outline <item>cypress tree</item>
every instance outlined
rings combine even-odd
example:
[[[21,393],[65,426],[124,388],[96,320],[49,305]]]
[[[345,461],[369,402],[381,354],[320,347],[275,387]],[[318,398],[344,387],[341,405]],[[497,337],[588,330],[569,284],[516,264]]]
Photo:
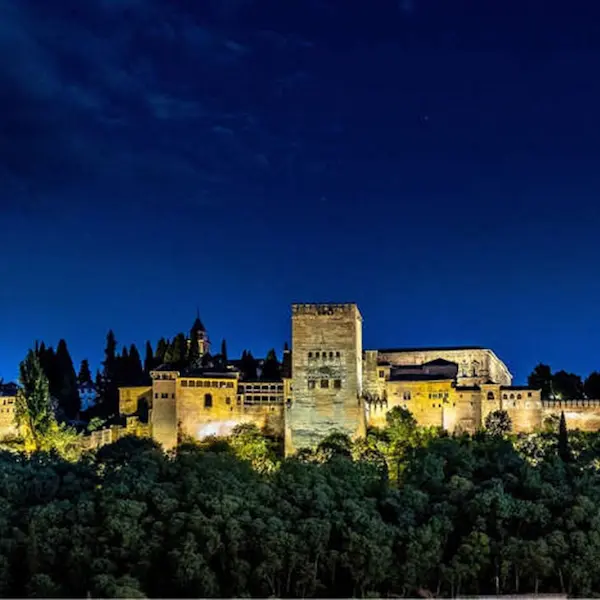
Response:
[[[73,419],[78,415],[81,406],[77,382],[77,377],[71,357],[65,340],[61,339],[58,344],[55,357],[56,374],[58,387],[56,397],[60,407],[65,416],[69,419]]]
[[[275,381],[281,378],[280,366],[276,356],[275,350],[271,349],[268,353],[264,363],[261,375],[261,379],[268,381]]]
[[[15,417],[18,425],[23,433],[27,450],[38,450],[42,439],[48,432],[54,420],[51,403],[48,379],[44,371],[37,355],[34,351],[30,350],[19,368],[20,374],[19,380],[21,385],[17,398],[15,408]]]
[[[155,356],[156,365],[158,366],[166,362],[166,354],[169,347],[169,342],[164,338],[160,338],[157,344]]]
[[[102,371],[100,391],[99,412],[101,412],[101,416],[107,417],[118,412],[118,368],[117,345],[116,339],[113,331],[109,330],[106,338],[105,357],[102,366]]]
[[[221,343],[221,358],[224,365],[226,366],[228,361],[227,348],[226,340],[224,338]]]
[[[138,350],[135,344],[131,344],[129,350],[129,369],[130,385],[139,385],[142,383],[144,376],[144,372],[142,367],[141,358]]]
[[[257,380],[257,362],[250,351],[244,351],[240,363],[240,369],[242,372],[243,378],[249,380]]]
[[[570,462],[571,458],[571,455],[568,438],[568,433],[564,411],[561,411],[560,424],[559,422],[558,445],[558,453],[560,458],[565,462]]]
[[[172,348],[171,363],[176,367],[181,367],[185,365],[188,353],[187,350],[187,341],[186,337],[184,333],[179,333],[173,340]]]
[[[152,346],[149,340],[148,342],[147,340],[145,348],[145,354],[143,370],[146,380],[149,376],[150,372],[154,368],[155,362]]]
[[[92,383],[92,378],[88,360],[84,358],[81,362],[78,377],[78,383],[81,385],[89,384]]]

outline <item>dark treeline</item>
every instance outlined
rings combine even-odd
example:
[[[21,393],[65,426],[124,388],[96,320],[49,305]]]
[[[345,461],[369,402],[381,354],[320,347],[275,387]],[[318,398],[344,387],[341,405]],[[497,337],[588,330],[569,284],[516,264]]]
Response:
[[[553,372],[547,364],[539,363],[528,377],[528,385],[542,391],[542,399],[580,399],[584,398],[595,399],[600,399],[600,372],[595,371],[591,373],[583,380],[581,376],[561,370]]]
[[[587,597],[600,587],[600,478],[600,436],[548,428],[547,432],[521,437],[484,434],[456,436],[417,427],[410,414],[394,408],[386,429],[371,431],[366,439],[353,443],[342,434],[332,434],[314,451],[302,451],[297,457],[280,460],[275,443],[250,426],[239,426],[229,439],[182,445],[174,455],[165,455],[152,441],[124,438],[73,464],[41,453],[30,456],[0,453],[0,594],[5,597],[353,597],[437,595],[448,596],[506,593],[561,592]]]

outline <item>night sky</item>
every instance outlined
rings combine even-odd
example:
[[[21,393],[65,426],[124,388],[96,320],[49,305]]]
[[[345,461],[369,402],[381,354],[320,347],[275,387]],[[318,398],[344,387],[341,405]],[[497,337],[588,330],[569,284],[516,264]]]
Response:
[[[479,2],[408,0],[213,0],[0,0],[0,284],[0,377],[15,378],[19,362],[36,338],[54,344],[64,336],[77,363],[87,356],[95,369],[101,360],[106,331],[112,326],[120,343],[143,343],[190,328],[197,308],[215,343],[226,337],[231,357],[248,347],[258,356],[290,339],[290,303],[297,301],[357,301],[364,316],[364,347],[476,344],[493,348],[521,383],[539,360],[585,375],[600,366],[600,277],[600,4],[596,2]]]

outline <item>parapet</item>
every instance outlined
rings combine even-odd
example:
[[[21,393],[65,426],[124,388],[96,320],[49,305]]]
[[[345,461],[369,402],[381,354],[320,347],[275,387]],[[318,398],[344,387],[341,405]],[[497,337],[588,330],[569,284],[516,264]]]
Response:
[[[318,316],[345,315],[349,316],[354,315],[360,315],[357,304],[355,303],[312,303],[306,304],[292,304],[292,317],[303,315]]]

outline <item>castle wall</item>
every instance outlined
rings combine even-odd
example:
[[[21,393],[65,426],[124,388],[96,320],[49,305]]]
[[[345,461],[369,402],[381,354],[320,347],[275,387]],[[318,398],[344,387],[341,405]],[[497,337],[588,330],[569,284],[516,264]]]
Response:
[[[342,431],[352,436],[363,435],[365,431],[365,419],[364,406],[361,399],[362,389],[362,318],[355,304],[322,305],[312,304],[301,304],[292,306],[292,404],[286,411],[286,454],[304,447],[314,447],[332,430]]]
[[[600,430],[600,400],[591,400],[544,401],[542,402],[542,419],[555,415],[559,417],[563,411],[568,429],[577,429],[590,432]]]
[[[152,386],[132,386],[119,388],[119,410],[121,415],[130,415],[136,413],[140,407],[141,403],[147,403],[149,410],[152,406],[153,395]]]

